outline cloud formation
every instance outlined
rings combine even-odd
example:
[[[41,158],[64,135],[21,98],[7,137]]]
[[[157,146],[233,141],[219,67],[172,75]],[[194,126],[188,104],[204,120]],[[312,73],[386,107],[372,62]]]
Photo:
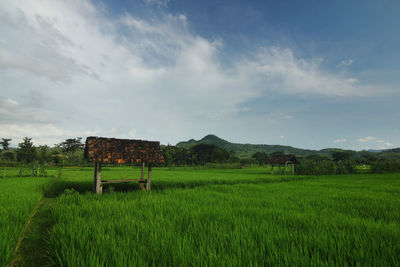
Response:
[[[390,149],[395,147],[395,145],[388,141],[387,141],[370,136],[368,136],[366,137],[357,139],[358,142],[362,143],[366,143],[368,145],[363,149],[372,149],[370,148],[379,149]]]
[[[150,136],[163,141],[172,140],[191,128],[206,127],[210,120],[222,120],[237,113],[241,104],[272,93],[279,93],[291,95],[313,95],[325,97],[350,96],[364,96],[374,93],[374,88],[364,85],[355,78],[325,70],[321,66],[322,58],[309,59],[296,57],[291,49],[279,47],[262,47],[228,66],[222,64],[221,52],[224,48],[224,41],[220,39],[208,40],[190,31],[190,18],[183,14],[160,14],[159,18],[145,19],[126,13],[116,17],[108,17],[106,7],[100,7],[87,0],[77,1],[49,1],[38,3],[30,1],[0,2],[0,35],[8,38],[0,40],[0,77],[3,89],[0,93],[0,135],[15,138],[30,136],[37,138],[41,143],[85,134],[123,136],[142,138]],[[169,1],[155,0],[144,0],[150,4],[166,6]],[[352,64],[351,60],[344,63]]]
[[[347,59],[349,60],[343,60],[336,66],[337,68],[346,67],[352,65],[353,61],[352,59]]]
[[[336,139],[332,142],[337,143],[345,143],[347,140],[344,138],[340,138],[342,139]]]

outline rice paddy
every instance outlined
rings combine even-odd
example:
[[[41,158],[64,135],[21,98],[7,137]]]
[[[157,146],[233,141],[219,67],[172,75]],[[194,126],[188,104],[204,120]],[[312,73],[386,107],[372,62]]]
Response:
[[[52,211],[54,223],[49,230],[49,264],[67,266],[204,265],[250,265],[341,266],[366,265],[394,266],[400,264],[400,174],[375,175],[371,174],[362,174],[335,176],[318,176],[268,175],[265,168],[228,169],[186,168],[155,168],[153,172],[152,191],[140,191],[137,184],[116,184],[104,188],[103,195],[91,194],[93,175],[93,168],[71,168],[62,170],[62,174],[52,188],[58,195]],[[139,177],[139,169],[130,167],[103,168],[103,179],[118,179]],[[29,217],[29,212],[25,212],[23,217]],[[2,204],[7,200],[1,198]]]
[[[0,178],[0,260],[0,266],[5,266],[7,262],[11,259],[14,250],[18,243],[20,238],[24,231],[25,227],[29,220],[33,211],[38,204],[46,187],[55,176],[56,171],[50,171],[49,177],[19,177],[19,169],[9,169],[7,178]]]

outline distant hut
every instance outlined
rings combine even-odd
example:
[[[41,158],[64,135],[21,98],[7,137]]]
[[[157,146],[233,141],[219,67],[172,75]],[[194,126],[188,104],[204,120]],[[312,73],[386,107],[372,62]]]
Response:
[[[294,174],[294,168],[295,164],[298,164],[299,162],[295,155],[289,154],[291,155],[273,155],[268,158],[267,163],[271,165],[271,173],[273,176],[274,172],[274,165],[278,165],[278,173],[281,174],[281,166],[284,166],[285,168],[285,174],[287,171],[288,164],[292,165],[291,166],[291,173]]]
[[[144,190],[144,184],[146,184],[146,190],[151,190],[151,168],[153,163],[162,163],[164,161],[160,147],[160,143],[156,141],[135,140],[97,137],[87,137],[84,154],[86,158],[94,162],[94,184],[93,189],[95,193],[102,194],[102,184],[108,183],[127,182],[138,181],[141,188]],[[103,163],[115,164],[128,163],[141,163],[142,166],[140,179],[112,180],[101,180],[101,168]],[[144,172],[145,164],[148,164],[148,178],[144,180]]]

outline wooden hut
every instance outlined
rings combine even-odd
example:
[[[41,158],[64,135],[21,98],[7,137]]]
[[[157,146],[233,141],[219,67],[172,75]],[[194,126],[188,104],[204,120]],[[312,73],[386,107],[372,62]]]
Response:
[[[273,155],[268,158],[267,163],[271,165],[271,173],[273,176],[274,172],[274,165],[278,165],[278,173],[281,174],[281,166],[284,166],[285,173],[287,173],[287,168],[289,163],[291,166],[291,173],[294,174],[294,168],[295,164],[298,164],[299,162],[295,155],[289,154],[291,155]]]
[[[84,154],[86,158],[94,162],[94,182],[93,191],[99,194],[102,194],[102,185],[106,183],[116,183],[138,181],[142,190],[151,190],[151,168],[153,163],[160,163],[164,162],[159,142],[155,141],[134,140],[98,137],[87,137]],[[103,163],[113,164],[130,163],[141,163],[142,166],[140,179],[108,180],[101,180],[101,168]],[[144,178],[145,163],[148,167],[148,179]]]

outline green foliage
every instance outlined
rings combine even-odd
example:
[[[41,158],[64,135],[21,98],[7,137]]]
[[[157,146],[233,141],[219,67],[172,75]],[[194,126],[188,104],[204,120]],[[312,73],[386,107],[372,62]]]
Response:
[[[388,160],[382,160],[376,161],[371,164],[371,172],[376,173],[382,173],[399,172],[400,170],[400,160],[390,160],[386,159]]]
[[[45,186],[50,182],[50,178],[34,178],[30,177],[24,178],[16,178],[18,169],[9,169],[9,177],[0,180],[0,251],[0,266],[5,266],[10,259],[10,258],[19,238],[23,232],[25,226],[34,208],[42,196]],[[40,246],[42,244],[36,244]]]
[[[338,152],[333,152],[332,155],[333,160],[336,162],[344,161],[348,160],[352,158],[352,155],[350,153],[341,151],[336,151]]]
[[[193,139],[186,142],[179,142],[176,146],[181,147],[189,148],[195,145],[202,144],[208,144],[217,146],[224,149],[228,151],[235,151],[238,157],[243,158],[249,158],[257,152],[261,152],[270,153],[276,151],[282,151],[286,154],[307,155],[314,153],[312,150],[307,150],[295,148],[290,146],[272,145],[247,144],[243,144],[233,143],[229,142],[214,135],[208,135],[201,139],[197,141]]]
[[[35,161],[37,157],[37,153],[36,149],[33,144],[32,139],[32,138],[25,137],[21,143],[19,143],[17,151],[17,160],[24,163],[31,164]]]
[[[3,151],[2,154],[2,158],[7,161],[15,161],[16,159],[16,153],[14,151],[10,151],[6,150],[7,151]]]
[[[194,146],[189,149],[182,147],[172,146],[170,145],[161,147],[165,161],[166,166],[174,166],[197,165],[204,165],[208,163],[228,163],[231,156],[234,157],[234,153],[230,153],[227,151],[214,145],[203,144],[199,144]],[[230,162],[235,162],[234,160]]]
[[[268,158],[268,154],[264,152],[257,152],[253,154],[252,157],[253,158],[256,160],[259,165],[263,165],[266,164]]]
[[[2,148],[4,151],[9,150],[10,141],[13,139],[2,138],[1,137],[2,141],[0,141],[0,146],[1,144]]]
[[[84,143],[83,145],[81,136],[76,138],[66,139],[65,141],[55,145],[57,147],[61,149],[63,153],[67,154],[68,153],[74,152],[84,147]]]
[[[337,162],[330,160],[316,160],[302,159],[300,164],[296,165],[295,170],[295,174],[308,175],[322,175],[345,174],[350,174],[355,173],[356,167],[355,161],[351,160],[344,160]]]
[[[169,145],[167,146],[162,146],[162,150],[166,166],[170,166],[177,165],[182,166],[186,165],[190,165],[192,162],[192,157],[190,154],[188,149]]]
[[[397,175],[348,175],[323,177],[289,176],[270,176],[265,173],[265,168],[251,168],[231,170],[220,169],[176,168],[172,172],[166,168],[157,168],[154,172],[154,189],[149,192],[133,191],[126,193],[132,185],[125,185],[101,196],[90,194],[65,193],[59,197],[53,211],[55,224],[51,229],[49,242],[54,258],[53,265],[64,266],[175,266],[239,266],[243,265],[258,266],[344,266],[355,265],[398,266],[400,262],[400,242],[400,201],[398,197],[400,190],[400,181]],[[76,186],[78,191],[91,190],[92,169],[65,169],[60,186]],[[112,179],[139,173],[139,168],[111,168],[104,170],[104,175]]]
[[[193,154],[193,163],[203,165],[207,163],[223,163],[228,161],[229,157],[229,152],[224,149],[221,148],[214,145],[204,144],[199,144],[194,146],[190,149],[192,156]]]
[[[350,150],[346,150],[335,148],[330,148],[319,150],[314,150],[302,149],[289,146],[275,145],[247,144],[232,143],[213,135],[208,135],[199,140],[192,139],[186,142],[178,142],[177,147],[189,148],[198,144],[208,144],[215,145],[229,151],[235,151],[237,156],[243,158],[251,157],[257,152],[264,152],[268,154],[279,151],[283,152],[285,154],[293,154],[299,157],[305,157],[313,155],[318,155],[327,159],[331,159],[333,154],[337,153],[337,161],[341,160],[350,159],[350,158],[355,160],[361,164],[370,164],[375,158],[382,159],[388,158],[395,159],[400,159],[400,148],[382,151],[378,153],[375,152],[363,151],[358,152]]]

